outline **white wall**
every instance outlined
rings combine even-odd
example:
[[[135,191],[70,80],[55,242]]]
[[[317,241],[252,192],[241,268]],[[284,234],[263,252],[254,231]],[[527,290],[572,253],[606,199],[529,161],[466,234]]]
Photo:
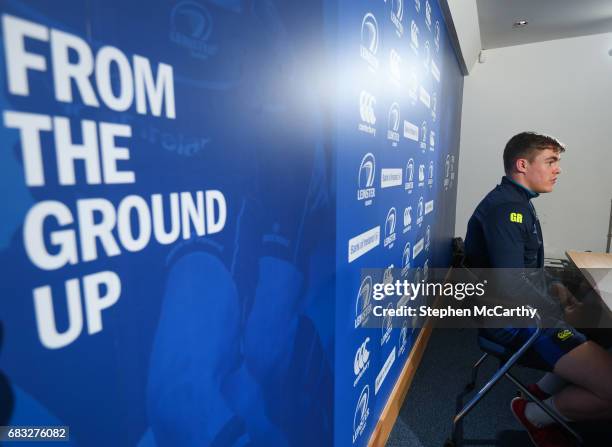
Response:
[[[472,70],[482,47],[481,40],[477,6],[476,0],[447,0],[448,5],[461,50],[463,59],[469,74]]]
[[[503,174],[502,153],[506,142],[513,135],[525,129],[553,135],[566,144],[568,149],[562,158],[562,174],[553,193],[542,195],[533,201],[542,223],[547,257],[562,257],[566,249],[605,251],[605,246],[612,195],[612,58],[607,53],[612,47],[612,33],[602,34],[495,49],[485,51],[486,62],[475,66],[470,75],[465,78],[460,149],[456,231],[459,236],[465,236],[467,221],[481,198],[498,183]]]

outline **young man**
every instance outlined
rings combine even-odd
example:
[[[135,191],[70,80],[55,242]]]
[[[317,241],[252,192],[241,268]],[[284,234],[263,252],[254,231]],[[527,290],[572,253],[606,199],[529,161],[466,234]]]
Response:
[[[554,138],[530,132],[523,132],[511,138],[506,145],[503,155],[505,174],[500,184],[482,200],[469,221],[465,243],[466,263],[469,267],[499,269],[500,281],[510,297],[539,308],[548,318],[546,327],[527,354],[541,369],[551,372],[568,383],[545,401],[549,406],[555,408],[562,417],[569,421],[593,419],[612,419],[612,355],[563,321],[562,305],[569,314],[579,303],[562,284],[549,282],[545,275],[542,230],[531,200],[540,194],[552,192],[560,173],[560,156],[566,148]],[[512,400],[511,408],[516,417],[527,430],[534,444],[539,447],[546,447],[571,445],[571,438],[538,406],[521,398]],[[519,346],[533,333],[531,328],[517,328],[485,329],[486,336],[503,345],[513,347]],[[548,375],[549,383],[555,377]]]

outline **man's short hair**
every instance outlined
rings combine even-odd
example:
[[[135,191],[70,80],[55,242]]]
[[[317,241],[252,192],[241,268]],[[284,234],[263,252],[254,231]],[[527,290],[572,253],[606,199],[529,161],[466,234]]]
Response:
[[[522,132],[512,137],[505,146],[503,157],[505,172],[508,174],[512,172],[516,160],[520,158],[525,158],[532,162],[538,152],[546,149],[552,149],[559,153],[565,152],[565,146],[556,139],[550,136],[540,134],[533,132]]]

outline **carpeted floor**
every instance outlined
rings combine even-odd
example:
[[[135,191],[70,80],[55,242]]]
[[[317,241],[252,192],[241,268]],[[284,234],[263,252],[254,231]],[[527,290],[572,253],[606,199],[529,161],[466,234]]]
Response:
[[[436,329],[432,334],[430,341],[387,444],[388,447],[442,447],[451,433],[452,419],[457,409],[468,401],[472,394],[458,402],[458,398],[469,379],[472,366],[481,354],[476,342],[476,331],[469,329]],[[468,446],[489,447],[528,447],[532,445],[526,433],[514,418],[509,407],[511,399],[517,395],[516,388],[504,377],[465,418],[461,427],[458,447]],[[607,447],[612,446],[612,434],[609,426],[605,428],[606,434],[598,426],[598,433],[589,435],[588,446]],[[513,370],[518,379],[527,384],[538,380],[543,374],[534,370],[517,367]],[[497,368],[499,364],[491,358],[480,369],[477,388],[481,387]]]

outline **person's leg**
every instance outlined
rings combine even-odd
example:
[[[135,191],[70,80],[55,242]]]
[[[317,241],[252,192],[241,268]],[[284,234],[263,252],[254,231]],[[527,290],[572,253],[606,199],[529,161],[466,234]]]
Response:
[[[566,381],[553,373],[547,373],[536,383],[537,389],[544,398],[546,398],[557,393],[569,384]],[[533,392],[532,388],[529,390]]]
[[[572,384],[564,389],[554,396],[555,405],[562,415],[572,420],[596,419],[609,416],[612,411],[612,356],[597,344],[591,341],[587,341],[565,354],[558,360],[553,369],[554,373]]]
[[[575,385],[571,385],[566,387],[560,392],[553,396],[555,408],[567,419],[574,421],[598,419],[612,419],[612,403],[602,400],[591,392]]]

